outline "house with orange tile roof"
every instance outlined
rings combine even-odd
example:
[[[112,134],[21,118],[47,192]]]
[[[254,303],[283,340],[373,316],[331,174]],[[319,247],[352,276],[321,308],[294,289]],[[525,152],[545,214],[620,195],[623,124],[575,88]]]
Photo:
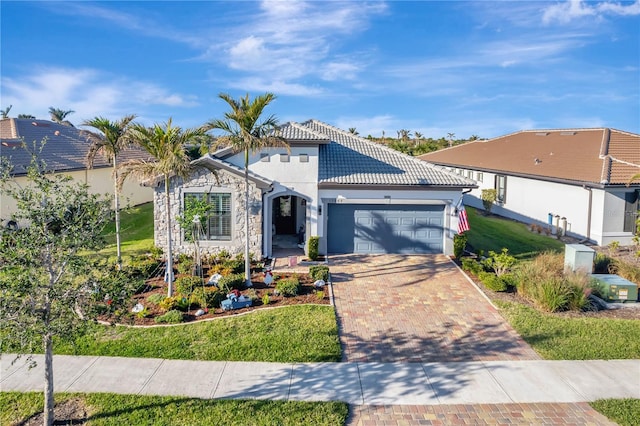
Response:
[[[631,245],[640,208],[640,181],[629,182],[631,177],[640,173],[640,135],[608,128],[591,129],[566,129],[521,131],[488,140],[479,140],[423,155],[422,160],[445,167],[458,174],[476,181],[479,187],[464,195],[464,203],[482,209],[481,190],[490,188],[496,190],[498,199],[492,209],[492,213],[527,223],[566,229],[567,234],[602,245],[616,241],[623,245]]]
[[[47,120],[14,118],[0,119],[0,156],[8,159],[13,168],[12,173],[17,184],[24,185],[27,181],[27,169],[31,160],[31,153],[22,147],[23,141],[33,152],[34,144],[38,147],[42,140],[46,139],[46,143],[39,153],[39,159],[43,161],[50,172],[71,176],[74,180],[88,185],[91,193],[113,195],[112,166],[108,158],[97,156],[92,169],[87,168],[87,155],[91,143],[86,134],[80,129]],[[130,179],[125,182],[121,191],[121,198],[126,204],[135,205],[153,201],[153,189],[141,186],[136,180]],[[17,208],[13,199],[2,193],[0,197],[0,220],[5,224]],[[122,151],[119,156],[119,161],[134,159],[149,159],[149,155],[138,148],[130,148]]]

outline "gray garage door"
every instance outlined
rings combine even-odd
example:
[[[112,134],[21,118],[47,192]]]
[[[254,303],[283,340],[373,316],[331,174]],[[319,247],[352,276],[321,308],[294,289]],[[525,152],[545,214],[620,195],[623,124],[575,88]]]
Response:
[[[389,253],[406,254],[429,253],[442,253],[444,213],[444,206],[426,205],[370,205],[348,204],[330,204],[328,216],[328,253]]]

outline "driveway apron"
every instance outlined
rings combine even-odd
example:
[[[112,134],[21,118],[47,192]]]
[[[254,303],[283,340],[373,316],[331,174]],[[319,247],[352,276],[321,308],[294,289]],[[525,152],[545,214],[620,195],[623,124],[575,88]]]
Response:
[[[436,362],[498,360],[525,360],[540,359],[533,349],[517,334],[477,288],[470,282],[445,255],[339,255],[329,259],[344,362]]]

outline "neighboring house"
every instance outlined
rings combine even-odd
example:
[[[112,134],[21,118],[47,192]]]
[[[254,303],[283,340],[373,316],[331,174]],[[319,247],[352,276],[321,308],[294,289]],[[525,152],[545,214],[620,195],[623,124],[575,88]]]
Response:
[[[92,169],[87,168],[87,154],[91,144],[80,129],[46,120],[7,118],[0,120],[0,156],[8,158],[13,166],[13,172],[17,183],[22,185],[27,182],[26,171],[31,159],[30,154],[21,147],[23,139],[29,149],[39,148],[41,141],[46,138],[47,142],[38,157],[46,163],[48,171],[68,175],[76,181],[88,184],[92,193],[106,194],[113,198],[113,189],[112,164],[102,156],[97,156]],[[153,201],[153,191],[132,179],[124,182],[121,194],[123,202],[132,205]],[[15,201],[3,193],[0,197],[0,219],[7,220],[16,209]],[[136,158],[148,160],[149,155],[138,149],[131,148],[123,151],[118,158],[118,162]]]
[[[316,120],[301,123],[286,123],[280,127],[279,134],[290,143],[290,152],[281,147],[266,148],[250,155],[250,251],[257,257],[272,257],[275,239],[283,235],[294,237],[303,229],[302,241],[306,241],[311,236],[320,236],[320,253],[453,253],[452,241],[457,225],[455,207],[465,189],[476,187],[473,182],[435,166]],[[244,217],[244,154],[224,149],[194,161],[198,167],[188,179],[172,178],[171,187],[172,217],[181,216],[187,197],[205,198],[212,205],[199,244],[201,251],[213,253],[225,250],[233,254],[242,252],[245,240]],[[158,184],[155,197],[156,245],[162,247],[166,245],[164,184]],[[193,245],[185,240],[184,233],[176,223],[172,221],[174,241],[179,252],[193,252]]]
[[[562,229],[566,223],[567,234],[603,245],[616,241],[623,245],[631,244],[635,229],[635,221],[638,216],[640,193],[640,182],[636,181],[626,186],[633,175],[640,173],[640,135],[607,128],[594,129],[575,129],[522,131],[489,140],[471,142],[420,156],[423,160],[443,166],[461,175],[475,180],[479,187],[464,197],[465,203],[482,209],[481,189],[496,188],[498,200],[491,212],[530,224],[548,225],[550,219],[554,228],[557,222]]]

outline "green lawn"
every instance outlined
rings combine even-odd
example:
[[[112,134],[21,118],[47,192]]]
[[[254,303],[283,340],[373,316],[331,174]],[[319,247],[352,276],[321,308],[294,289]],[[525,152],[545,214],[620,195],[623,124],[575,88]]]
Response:
[[[310,362],[339,361],[341,356],[335,313],[331,306],[321,305],[299,305],[275,309],[262,310],[246,315],[205,322],[166,327],[141,328],[93,326],[92,331],[73,342],[56,342],[54,349],[56,354],[92,355],[173,359],[283,362]]]
[[[289,425],[293,426],[304,425],[336,426],[345,424],[348,413],[348,405],[340,402],[307,402],[240,400],[209,400],[181,397],[165,397],[100,393],[101,394],[56,394],[56,404],[71,398],[78,398],[88,406],[88,424],[94,426],[119,425],[243,425]],[[17,424],[34,414],[43,410],[43,393],[0,392],[0,424],[4,425]]]
[[[611,359],[640,359],[640,321],[619,319],[601,318],[569,318],[540,312],[523,304],[495,301],[500,308],[503,315],[519,334],[545,359],[560,360]]]
[[[640,399],[607,399],[605,400],[600,400],[590,403],[592,407],[610,419],[622,426],[640,426]]]
[[[153,203],[147,203],[141,205],[124,209],[121,213],[121,238],[123,255],[130,255],[141,254],[146,252],[154,246],[154,239]],[[99,253],[115,258],[116,252],[115,221],[105,228],[103,233],[109,245]]]
[[[553,237],[531,232],[525,224],[511,220],[492,216],[485,216],[473,208],[466,208],[471,229],[466,233],[468,240],[468,244],[472,246],[475,251],[482,249],[486,255],[490,250],[500,252],[502,248],[508,248],[510,254],[518,258],[527,258],[539,252],[548,250],[557,251],[562,251],[565,244]]]

